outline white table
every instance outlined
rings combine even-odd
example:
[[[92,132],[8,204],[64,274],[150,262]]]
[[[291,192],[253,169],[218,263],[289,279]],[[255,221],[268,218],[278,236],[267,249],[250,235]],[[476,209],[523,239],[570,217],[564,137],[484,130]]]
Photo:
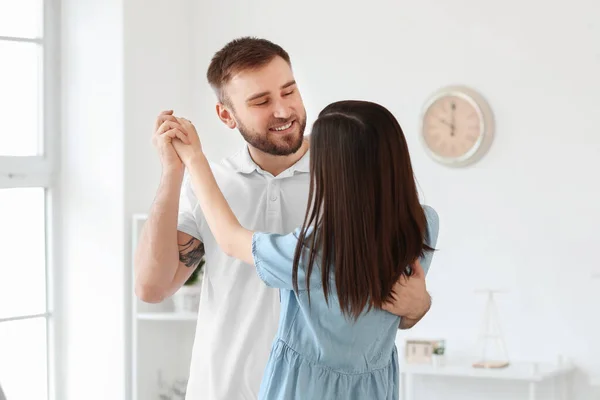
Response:
[[[413,383],[413,377],[417,375],[426,376],[455,377],[478,379],[510,380],[528,383],[529,395],[529,400],[537,400],[537,393],[538,385],[544,381],[551,380],[554,386],[553,399],[562,400],[569,400],[570,374],[575,368],[571,365],[564,364],[560,365],[531,363],[512,363],[508,367],[500,369],[481,369],[472,367],[469,362],[453,362],[449,360],[444,366],[400,364],[401,394],[401,400],[411,400],[415,399]]]

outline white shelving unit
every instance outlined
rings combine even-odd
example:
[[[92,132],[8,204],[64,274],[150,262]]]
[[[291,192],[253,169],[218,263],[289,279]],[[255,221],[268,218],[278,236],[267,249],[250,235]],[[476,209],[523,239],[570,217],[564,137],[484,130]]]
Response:
[[[177,381],[187,380],[195,332],[197,317],[196,313],[184,313],[174,312],[173,302],[169,298],[160,304],[150,304],[140,301],[135,295],[132,288],[131,293],[130,357],[130,367],[129,382],[130,394],[128,398],[132,400],[160,400],[161,388],[161,382],[168,386],[172,385]],[[135,250],[140,232],[147,218],[146,214],[135,214],[132,219],[132,249]],[[133,265],[131,269],[133,275]]]
[[[188,321],[197,322],[197,314],[193,313],[162,312],[142,312],[137,314],[138,320],[157,321]]]
[[[528,383],[528,400],[536,400],[540,399],[538,391],[539,385],[545,382],[551,382],[553,386],[553,399],[570,400],[569,390],[571,383],[571,374],[574,370],[574,366],[569,363],[561,362],[554,364],[528,363],[511,363],[507,368],[489,369],[475,368],[466,360],[453,360],[443,366],[402,364],[400,367],[402,384],[401,400],[410,400],[422,398],[415,393],[412,379],[416,376],[426,376],[449,377],[476,379],[487,379]]]

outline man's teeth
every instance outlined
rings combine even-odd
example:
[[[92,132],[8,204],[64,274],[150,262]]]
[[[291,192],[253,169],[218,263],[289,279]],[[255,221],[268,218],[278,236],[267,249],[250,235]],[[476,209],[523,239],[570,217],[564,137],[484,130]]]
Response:
[[[273,128],[273,130],[280,131],[282,131],[290,128],[292,124],[292,122],[289,123],[283,126],[277,128]]]

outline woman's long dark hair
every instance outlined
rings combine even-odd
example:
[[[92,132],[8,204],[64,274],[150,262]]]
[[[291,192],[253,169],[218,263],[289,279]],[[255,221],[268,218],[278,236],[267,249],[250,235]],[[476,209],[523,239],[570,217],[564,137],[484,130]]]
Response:
[[[310,167],[311,178],[307,212],[301,229],[293,264],[293,287],[298,292],[298,267],[306,249],[309,253],[307,261],[302,263],[306,271],[307,290],[315,259],[319,258],[325,298],[328,302],[332,271],[341,309],[345,315],[358,318],[366,306],[380,308],[390,295],[394,284],[402,275],[410,276],[411,272],[406,268],[427,250],[431,250],[424,242],[427,220],[419,199],[407,144],[402,129],[394,116],[385,107],[371,102],[351,100],[332,103],[322,110],[312,129]]]

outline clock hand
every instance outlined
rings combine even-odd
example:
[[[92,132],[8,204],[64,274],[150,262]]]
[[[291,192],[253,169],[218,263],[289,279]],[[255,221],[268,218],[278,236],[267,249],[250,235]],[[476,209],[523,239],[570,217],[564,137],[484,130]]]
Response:
[[[455,134],[455,115],[456,105],[453,100],[451,105],[452,115],[451,130],[450,136],[453,137]]]
[[[441,118],[438,118],[439,121],[444,124],[448,126],[452,126],[452,124],[445,120]]]

